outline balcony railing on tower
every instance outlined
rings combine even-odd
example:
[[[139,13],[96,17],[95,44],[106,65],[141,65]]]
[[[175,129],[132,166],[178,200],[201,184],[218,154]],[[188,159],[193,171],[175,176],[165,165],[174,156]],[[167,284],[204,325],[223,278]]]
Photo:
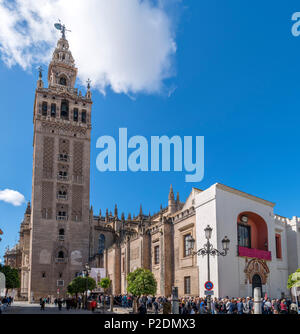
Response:
[[[56,258],[55,261],[55,263],[59,264],[63,264],[67,263],[67,258]]]
[[[58,201],[59,200],[68,200],[68,196],[67,195],[59,194],[57,196]]]
[[[66,215],[64,215],[58,214],[56,218],[56,220],[61,221],[67,221],[68,220],[68,216]]]
[[[69,178],[67,174],[58,174],[57,177],[58,180],[67,181],[68,181]]]
[[[66,154],[59,154],[58,157],[58,161],[63,162],[69,162],[70,160],[70,156]]]

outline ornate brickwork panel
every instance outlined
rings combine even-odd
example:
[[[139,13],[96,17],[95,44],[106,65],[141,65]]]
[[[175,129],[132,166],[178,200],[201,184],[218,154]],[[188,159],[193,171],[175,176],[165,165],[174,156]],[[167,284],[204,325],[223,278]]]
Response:
[[[55,122],[50,124],[50,123],[43,122],[42,125],[42,129],[44,133],[58,134],[61,135],[75,137],[85,137],[87,132],[87,127],[84,127],[74,126],[70,124],[64,123],[58,122],[60,121],[55,121]]]
[[[43,183],[42,181],[42,218],[45,219],[52,219],[53,217],[52,206],[53,208],[53,189],[54,185],[53,182],[48,182],[44,181]]]
[[[83,188],[82,186],[74,185],[72,187],[72,221],[81,221],[82,219],[82,200],[83,200],[82,196],[83,192]]]
[[[52,137],[44,137],[43,162],[43,177],[46,178],[52,178],[53,176],[54,153],[54,138]]]
[[[70,141],[65,139],[60,139],[59,142],[59,154],[69,154],[70,152]]]
[[[81,142],[75,142],[74,145],[73,164],[73,172],[75,176],[82,176],[83,174],[83,143]]]

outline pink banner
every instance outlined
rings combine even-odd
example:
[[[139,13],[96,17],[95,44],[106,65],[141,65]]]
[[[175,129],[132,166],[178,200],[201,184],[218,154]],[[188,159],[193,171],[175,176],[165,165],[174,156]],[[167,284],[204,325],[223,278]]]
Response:
[[[238,249],[239,256],[247,257],[252,258],[256,258],[271,261],[271,252],[267,251],[263,251],[263,250],[247,248],[239,246]]]

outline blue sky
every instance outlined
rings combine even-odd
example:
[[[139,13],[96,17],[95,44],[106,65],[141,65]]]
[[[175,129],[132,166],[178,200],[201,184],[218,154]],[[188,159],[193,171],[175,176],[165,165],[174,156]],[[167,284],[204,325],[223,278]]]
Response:
[[[299,75],[300,71],[300,37],[296,38],[291,33],[292,24],[291,17],[294,12],[300,11],[300,4],[296,1],[282,2],[242,1],[197,0],[183,1],[167,14],[176,23],[175,36],[177,51],[173,58],[173,76],[165,81],[165,86],[177,88],[169,98],[166,93],[146,94],[140,93],[134,94],[135,100],[124,94],[117,94],[109,89],[105,97],[98,90],[93,90],[93,121],[91,167],[91,203],[96,214],[101,210],[112,210],[117,202],[120,212],[137,214],[141,203],[145,213],[158,211],[160,204],[166,205],[171,182],[175,192],[179,191],[182,200],[187,197],[193,186],[203,189],[219,182],[276,203],[275,212],[284,216],[300,216],[299,195],[300,184],[299,113],[300,89]],[[120,127],[127,127],[129,136],[142,135],[149,138],[156,135],[205,136],[205,176],[203,181],[197,184],[185,183],[185,173],[99,173],[96,168],[96,141],[99,136],[110,135],[116,138]],[[0,190],[7,189],[17,190],[24,195],[27,201],[31,199],[33,123],[32,125],[34,94],[37,77],[35,70],[24,71],[19,65],[9,68],[0,60],[1,121],[0,126],[1,160],[0,169]],[[0,227],[4,232],[0,246],[1,257],[7,244],[11,246],[17,241],[19,226],[27,204],[17,207],[0,201]]]

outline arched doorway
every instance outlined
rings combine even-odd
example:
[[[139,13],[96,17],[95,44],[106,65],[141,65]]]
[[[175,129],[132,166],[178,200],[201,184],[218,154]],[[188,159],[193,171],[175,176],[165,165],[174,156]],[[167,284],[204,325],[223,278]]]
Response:
[[[260,288],[261,292],[261,297],[262,295],[262,282],[261,277],[257,274],[255,274],[252,278],[252,294],[254,297],[254,289],[258,287]]]

